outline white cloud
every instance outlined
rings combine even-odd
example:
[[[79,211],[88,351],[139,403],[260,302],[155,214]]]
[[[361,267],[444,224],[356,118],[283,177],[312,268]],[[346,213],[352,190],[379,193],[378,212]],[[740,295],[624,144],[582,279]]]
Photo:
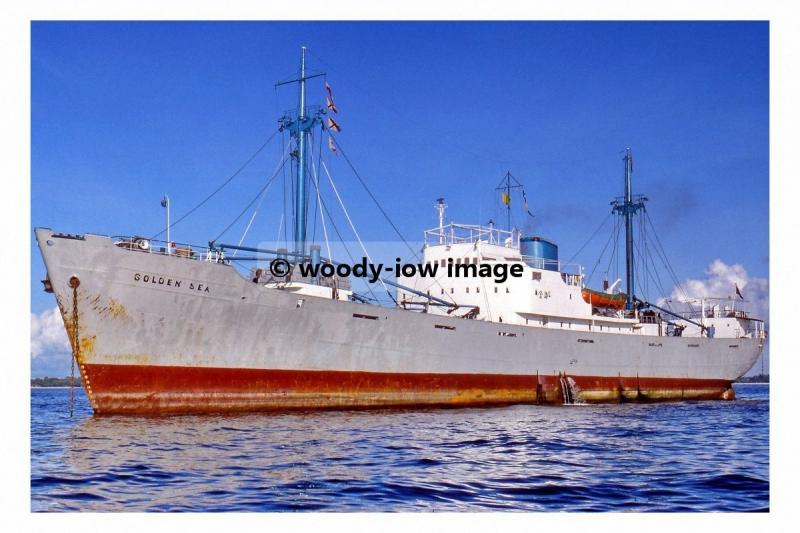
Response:
[[[54,307],[39,314],[31,313],[31,357],[35,359],[45,354],[70,352],[71,348],[58,307]]]
[[[706,268],[706,279],[689,279],[674,288],[669,298],[673,303],[683,301],[686,297],[693,298],[707,297],[712,298],[735,298],[737,308],[742,308],[750,312],[751,316],[769,322],[769,283],[767,278],[750,277],[743,265],[737,264],[729,265],[717,258]],[[746,301],[742,302],[735,293],[736,284]]]

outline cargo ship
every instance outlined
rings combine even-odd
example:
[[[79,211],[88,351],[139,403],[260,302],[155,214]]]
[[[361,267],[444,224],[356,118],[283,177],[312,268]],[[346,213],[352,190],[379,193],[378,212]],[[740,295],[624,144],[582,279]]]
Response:
[[[546,238],[496,226],[446,223],[444,198],[437,201],[439,225],[425,232],[419,264],[442,267],[435,277],[416,275],[380,280],[394,287],[393,305],[379,305],[357,293],[346,277],[302,276],[299,265],[337,265],[332,257],[321,257],[320,244],[306,240],[309,188],[320,184],[309,173],[309,139],[313,129],[328,134],[332,150],[337,123],[324,118],[333,106],[307,106],[306,87],[316,75],[307,74],[304,48],[298,78],[287,82],[298,86],[299,105],[279,121],[280,130],[290,135],[294,182],[293,248],[271,250],[212,242],[207,246],[178,245],[152,238],[60,233],[44,227],[34,231],[46,267],[45,290],[55,295],[88,400],[96,414],[175,414],[283,410],[575,403],[734,399],[732,382],[747,372],[759,356],[767,338],[763,322],[727,300],[684,315],[636,296],[633,238],[634,215],[644,208],[644,198],[631,193],[632,157],[629,149],[624,158],[624,195],[613,202],[613,211],[625,224],[626,284],[624,293],[615,285],[597,291],[587,287],[583,268],[560,261],[557,244]],[[243,250],[262,261],[281,258],[291,267],[283,273],[257,267],[243,274],[231,261],[231,255]],[[516,266],[519,275],[500,280],[447,275],[447,265],[473,269]]]

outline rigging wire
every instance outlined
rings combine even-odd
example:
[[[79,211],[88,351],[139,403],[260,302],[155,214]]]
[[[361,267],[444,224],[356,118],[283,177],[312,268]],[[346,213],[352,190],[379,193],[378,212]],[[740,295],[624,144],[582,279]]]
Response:
[[[332,179],[330,172],[324,162],[322,162],[322,167],[326,174],[348,222],[363,251],[365,256],[370,263],[373,263],[354,225],[344,204]],[[381,278],[379,280],[384,289],[395,304],[397,306],[397,302]]]
[[[661,289],[660,285],[656,281],[653,277],[653,272],[655,272],[655,269],[648,269],[643,271],[644,273],[641,278],[637,279],[643,279],[647,282],[648,280],[653,282],[657,287],[657,288]],[[634,245],[634,249],[641,255],[642,253],[642,249]],[[643,300],[650,301],[649,295],[645,293]]]
[[[318,176],[319,164],[316,169],[312,167],[313,173],[313,181],[316,192],[316,208],[315,213],[319,211],[327,253],[327,257],[332,260],[332,256],[325,220],[324,214],[321,208],[321,196]],[[322,150],[320,141],[318,160],[321,162],[321,154]],[[312,148],[312,159],[313,157],[313,146]],[[323,137],[320,134],[320,139]],[[313,237],[312,240],[316,240]]]
[[[325,224],[324,214],[327,213],[330,222],[343,247],[351,262],[355,263],[353,256],[346,244],[336,224],[332,215],[328,209],[326,204],[322,199],[321,190],[317,173],[312,166],[312,173],[313,177],[312,184],[315,188],[317,195],[317,209],[319,209],[326,241],[326,247],[328,254],[328,258],[332,261],[332,254]],[[371,300],[375,302],[380,302],[372,289],[371,284],[366,283],[367,289],[372,296]],[[310,145],[313,160],[313,144]],[[321,142],[319,157],[321,162]],[[363,298],[367,297],[359,295]]]
[[[242,235],[237,245],[237,246],[241,246],[245,239],[262,204],[267,195],[268,188],[261,197]],[[235,257],[239,250],[237,248],[231,256]],[[281,159],[286,158],[287,154],[285,152]],[[279,166],[283,167],[283,163]]]
[[[339,139],[334,137],[329,133],[330,138],[332,139],[337,149],[341,153],[348,165],[370,197],[376,205],[384,217],[392,227],[395,232],[400,238],[418,262],[422,261],[417,253],[410,245],[378,201],[358,172],[341,146]],[[457,305],[454,299],[448,294],[446,295],[454,305]],[[441,286],[437,279],[437,283],[441,288]]]
[[[346,153],[342,148],[339,140],[331,136],[334,140],[336,147],[340,152],[351,169],[370,197],[376,205],[384,217],[391,225],[395,232],[407,246],[417,260],[420,260],[417,254],[403,236],[371,191],[353,165]]]
[[[650,237],[645,218],[645,213],[642,212],[640,221],[642,234],[643,234],[643,254],[645,263],[649,271],[653,271],[657,270],[656,266],[651,259],[650,248]],[[647,289],[650,290],[650,281],[653,276],[647,276]],[[663,293],[659,293],[664,297]]]
[[[665,300],[665,305],[669,310],[673,311],[671,301],[667,297],[668,295],[664,288],[657,268],[653,268],[652,271],[655,277],[654,282],[662,295],[664,296]],[[647,252],[650,258],[650,262],[655,265],[655,261],[648,247]]]
[[[683,297],[684,301],[683,303],[687,304],[693,311],[694,309],[688,296],[684,289],[680,283],[674,280],[674,276],[670,273],[669,268],[667,265],[667,259],[663,255],[663,251],[655,247],[657,257],[659,258],[665,270],[669,276],[675,287]]]
[[[286,183],[286,172],[285,165],[282,169],[282,180],[283,182],[282,187],[283,197],[283,201],[282,205],[283,211],[282,217],[285,218],[288,211],[287,206]],[[287,228],[288,224],[285,224],[283,230],[283,243],[288,249],[288,241]],[[284,146],[286,144],[285,139],[285,134],[281,135],[281,140],[282,148],[281,153],[283,153],[285,149]],[[280,226],[277,241],[280,242]]]
[[[331,224],[334,230],[348,257],[352,263],[355,263],[355,260],[340,232],[330,212],[327,207],[326,203],[322,200],[321,204],[323,211],[327,214]],[[377,297],[374,293],[370,284],[366,282],[366,286],[374,301],[379,301]],[[329,254],[329,259],[333,260],[332,259]]]
[[[619,259],[619,248],[620,250],[619,242],[622,232],[622,217],[619,217],[619,223],[617,229],[617,236],[615,240],[613,252],[614,264],[614,277],[618,279],[620,278]]]
[[[328,256],[332,261],[332,254],[327,230],[325,220],[324,213],[320,207],[320,217],[322,225],[324,240],[325,238],[326,249]],[[317,194],[317,201],[318,207],[322,202],[321,197],[319,189],[319,182],[315,172],[314,183]]]
[[[646,267],[647,265],[643,255],[643,240],[641,220],[642,216],[641,210],[636,213],[636,217],[638,218],[637,225],[638,230],[637,235],[638,244],[634,241],[634,256],[638,259],[635,259],[634,266],[635,275],[637,280],[644,280],[639,284],[641,287],[641,293],[646,301],[648,298],[648,290],[646,274]]]
[[[646,210],[642,210],[637,214],[639,233],[633,243],[634,247],[634,253],[637,258],[634,266],[637,279],[642,280],[641,288],[645,300],[649,300],[650,282],[665,297],[665,304],[669,310],[673,310],[670,300],[666,298],[668,294],[664,288],[664,284],[655,265],[654,252],[677,288],[682,294],[688,305],[694,310],[686,293],[669,261],[650,217]],[[619,278],[619,242],[622,232],[622,217],[618,217],[610,236],[603,248],[594,267],[586,279],[586,286],[589,284],[610,243],[614,243],[605,274],[610,272],[613,262],[615,278]],[[591,241],[605,222],[600,227],[581,248],[581,250]],[[655,245],[651,245],[650,233],[655,237]],[[580,253],[580,249],[569,261],[569,263]]]
[[[583,250],[593,239],[605,225],[612,215],[614,213],[609,213],[603,220],[601,223],[588,239],[578,250],[566,263],[572,263],[573,261]]]
[[[615,237],[615,228],[612,228],[611,233],[604,246],[591,272],[586,280],[586,286],[588,286],[597,268],[600,264],[605,253],[609,245]],[[606,269],[606,274],[608,272]]]
[[[287,227],[290,219],[294,227],[295,221],[297,215],[295,211],[295,201],[293,201],[296,195],[295,186],[296,186],[295,171],[295,166],[290,164],[289,172],[290,194],[289,200],[289,204],[291,208],[291,219],[287,218]],[[287,236],[287,249],[289,246],[289,241]],[[298,156],[293,154],[293,158]]]
[[[638,237],[638,244],[637,241],[633,241],[634,255],[637,258],[634,263],[635,280],[643,280],[636,285],[641,288],[635,292],[642,295],[644,300],[649,300],[649,289],[647,275],[647,263],[644,255],[641,228],[640,229]]]
[[[668,309],[672,311],[673,309],[669,301],[666,297],[666,291],[665,291],[659,275],[657,270],[659,269],[653,268],[646,271],[647,278],[654,283],[661,294],[665,296],[665,301],[664,303]],[[652,264],[656,264],[650,252],[648,247],[646,247],[645,250],[647,256],[649,256],[649,260]],[[649,297],[644,299],[649,300]]]
[[[313,142],[309,143],[312,161],[311,170],[314,175],[318,174],[319,161],[321,161],[322,149],[322,140],[323,136],[321,131],[320,133],[319,138],[319,148],[317,156],[317,165],[316,169],[313,163],[314,157]],[[316,240],[317,219],[317,212],[319,211],[319,207],[317,203],[314,210],[314,218],[312,226],[312,233],[311,240],[314,241]],[[313,133],[312,135],[312,142],[313,140]]]
[[[219,192],[243,171],[260,153],[272,140],[279,132],[277,129],[244,163],[215,190],[187,212],[171,224],[170,223],[169,230],[175,226],[193,213]],[[167,231],[167,227],[151,237],[151,240],[158,237]]]
[[[279,225],[276,238],[276,243],[280,243],[281,241],[280,242],[281,231],[284,225],[285,213],[281,213],[280,222],[279,220]],[[275,248],[279,247],[281,246],[275,246],[277,247]]]
[[[654,268],[654,264],[651,268],[650,264],[647,260],[647,248],[648,244],[646,224],[644,218],[644,208],[639,213],[639,227],[641,236],[642,258],[644,269],[649,275],[649,269]],[[649,278],[646,274],[645,279],[645,295],[649,296],[650,285],[649,282]]]
[[[660,240],[651,219],[647,213],[646,218],[652,232],[655,237],[656,246],[656,250],[663,262],[667,271],[675,285],[682,294],[692,312],[697,312],[694,307],[683,286],[678,279],[678,278],[668,259],[667,255]]]
[[[608,277],[608,275],[611,271],[611,266],[617,258],[618,242],[621,229],[621,218],[617,217],[616,221],[615,226],[612,231],[612,239],[613,245],[611,253],[609,257],[609,261],[605,271],[606,277]],[[614,278],[619,278],[618,269],[614,273]]]
[[[230,229],[250,208],[262,194],[266,192],[273,181],[278,174],[280,170],[285,164],[288,158],[283,158],[279,166],[272,175],[264,186],[259,191],[256,195],[232,222],[218,235],[214,238],[212,242],[216,241]]]

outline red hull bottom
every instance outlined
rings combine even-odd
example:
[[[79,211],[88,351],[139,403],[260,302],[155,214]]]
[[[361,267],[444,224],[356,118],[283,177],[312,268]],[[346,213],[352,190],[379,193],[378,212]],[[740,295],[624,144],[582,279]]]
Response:
[[[86,364],[81,366],[85,387],[95,414],[173,414],[293,410],[441,406],[457,407],[517,404],[564,404],[565,396],[577,403],[605,403],[734,399],[730,381],[674,378],[605,377],[546,375],[411,374],[329,371],[308,371]]]

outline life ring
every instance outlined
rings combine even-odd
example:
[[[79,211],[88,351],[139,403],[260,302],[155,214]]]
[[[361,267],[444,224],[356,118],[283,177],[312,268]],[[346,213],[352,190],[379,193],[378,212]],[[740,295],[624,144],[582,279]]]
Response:
[[[150,245],[148,240],[143,238],[140,238],[135,241],[136,246],[141,250],[143,251],[147,251],[149,249]]]

